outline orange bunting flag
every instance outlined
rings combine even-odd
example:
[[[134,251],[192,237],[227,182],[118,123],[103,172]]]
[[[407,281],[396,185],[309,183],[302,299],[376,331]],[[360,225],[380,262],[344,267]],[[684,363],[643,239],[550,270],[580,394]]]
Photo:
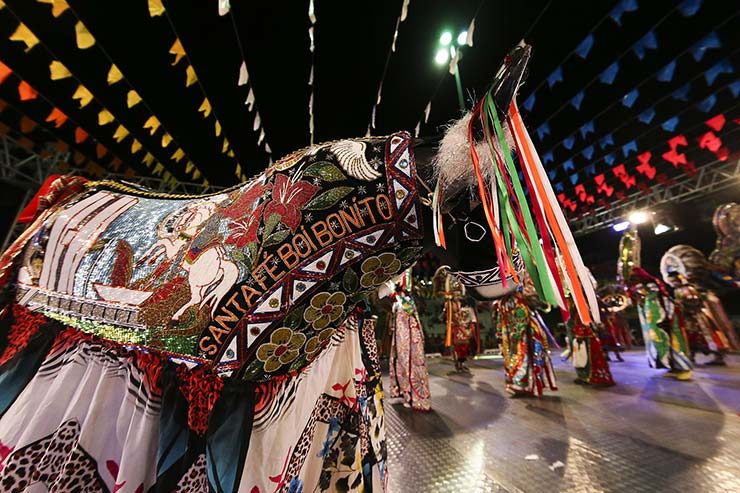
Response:
[[[73,155],[73,159],[76,164],[80,165],[86,160],[85,155],[78,151],[75,151]]]
[[[12,70],[6,65],[0,61],[0,84],[2,84],[12,72]]]
[[[21,101],[26,101],[36,99],[38,95],[37,91],[25,81],[21,81],[18,87],[19,97]]]
[[[16,141],[18,145],[27,150],[30,152],[33,152],[34,144],[35,146],[34,142],[26,137],[21,137]]]
[[[144,129],[150,129],[150,135],[154,135],[160,126],[160,122],[159,121],[155,116],[150,116],[146,121],[143,126]]]
[[[174,42],[169,51],[169,53],[175,56],[175,58],[171,65],[173,66],[178,64],[181,59],[185,56],[185,52],[181,42],[178,37]]]
[[[98,113],[98,123],[101,127],[102,126],[106,125],[114,121],[114,116],[106,109],[104,109]]]
[[[108,150],[103,144],[99,143],[96,146],[96,155],[98,159],[102,159],[108,152]]]
[[[121,159],[117,157],[116,156],[109,164],[109,165],[114,171],[118,172],[122,163]]]
[[[185,155],[184,151],[180,148],[175,151],[171,157],[175,162],[179,162],[183,159]]]
[[[47,117],[45,121],[48,122],[53,122],[55,127],[58,128],[62,126],[69,118],[58,108],[54,108],[50,114]]]
[[[114,134],[113,137],[116,141],[120,143],[121,142],[129,135],[129,131],[123,126],[119,125]]]
[[[112,85],[122,80],[123,76],[122,72],[118,68],[115,64],[112,64],[107,76],[108,85]]]
[[[23,116],[20,121],[20,128],[21,132],[25,134],[32,132],[36,128],[38,124],[33,120],[27,117],[28,116]]]
[[[95,39],[84,24],[80,21],[78,21],[75,26],[76,39],[77,47],[80,49],[87,49],[95,45]]]
[[[4,111],[7,105],[7,102],[1,99],[0,100],[0,112]]]
[[[134,139],[131,145],[131,153],[134,154],[138,152],[142,149],[142,144],[136,139]]]
[[[51,80],[59,80],[71,77],[72,75],[70,71],[60,62],[55,60],[50,63],[49,67],[50,71],[50,76]]]
[[[20,23],[9,39],[13,41],[23,42],[26,46],[25,52],[29,51],[35,46],[39,43],[39,40],[28,27],[24,23]]]
[[[136,91],[132,90],[130,90],[127,94],[127,108],[131,108],[143,100],[141,98]]]
[[[136,173],[134,169],[129,167],[125,170],[124,174],[124,178],[131,179],[135,177]]]
[[[147,167],[151,167],[151,166],[154,162],[154,157],[151,153],[147,152],[142,161]]]
[[[86,106],[92,101],[93,97],[92,93],[83,85],[79,85],[75,92],[71,97],[79,101],[80,108],[84,108]]]
[[[52,5],[52,13],[53,17],[57,18],[70,7],[66,1],[67,0],[36,0],[40,3],[44,3]]]
[[[165,132],[162,137],[161,144],[163,148],[165,148],[172,142],[172,138],[170,134]]]
[[[89,135],[85,130],[78,126],[75,130],[75,141],[78,145],[79,144],[83,143],[87,139]]]
[[[150,16],[153,17],[162,15],[166,11],[161,0],[148,0],[148,8]]]
[[[188,65],[186,69],[186,87],[189,87],[195,83],[198,79],[194,69],[192,65]]]
[[[212,110],[212,109],[211,105],[207,98],[205,98],[202,103],[198,110],[198,111],[203,113],[204,118],[209,116]]]
[[[59,140],[55,143],[55,148],[58,152],[63,153],[67,153],[69,150],[69,144],[63,141]]]

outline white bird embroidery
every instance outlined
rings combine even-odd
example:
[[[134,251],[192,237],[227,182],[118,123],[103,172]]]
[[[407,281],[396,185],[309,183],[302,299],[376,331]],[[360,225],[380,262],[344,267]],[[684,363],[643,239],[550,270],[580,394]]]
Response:
[[[330,150],[337,158],[342,168],[351,176],[355,178],[367,181],[371,181],[381,177],[381,174],[373,168],[367,160],[365,155],[366,143],[348,140],[343,140],[332,145]]]

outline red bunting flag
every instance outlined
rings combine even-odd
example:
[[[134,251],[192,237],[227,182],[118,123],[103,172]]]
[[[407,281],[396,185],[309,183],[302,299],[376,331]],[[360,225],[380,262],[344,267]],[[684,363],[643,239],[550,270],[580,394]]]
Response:
[[[78,145],[79,144],[83,143],[87,139],[89,135],[85,130],[78,126],[75,130],[75,141]]]
[[[636,167],[637,171],[645,176],[649,179],[654,179],[657,169],[650,164],[651,152],[647,151],[637,156],[637,158],[640,163],[640,165]]]
[[[21,101],[26,101],[36,99],[38,95],[37,91],[26,82],[21,80],[18,87],[19,97]]]

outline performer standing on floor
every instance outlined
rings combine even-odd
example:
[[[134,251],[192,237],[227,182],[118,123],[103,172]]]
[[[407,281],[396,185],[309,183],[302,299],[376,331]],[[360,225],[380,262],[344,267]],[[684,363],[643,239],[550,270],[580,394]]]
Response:
[[[470,318],[462,301],[465,295],[465,288],[456,277],[448,274],[446,266],[439,268],[435,274],[435,293],[444,296],[445,301],[442,316],[446,326],[445,347],[454,349],[452,354],[455,365],[455,370],[460,373],[470,373],[469,369],[465,364],[469,355],[469,348],[474,326],[471,322]]]
[[[629,292],[637,308],[643,333],[649,365],[653,368],[669,368],[669,375],[679,380],[690,380],[692,365],[688,356],[689,350],[687,340],[684,329],[681,325],[681,316],[672,300],[664,283],[639,267],[634,267],[629,279],[630,287]]]
[[[538,301],[535,295],[527,290],[518,290],[492,302],[492,311],[494,318],[494,326],[498,328],[498,334],[504,359],[506,390],[514,396],[541,396],[546,385],[552,390],[557,390],[556,379],[549,352],[547,329],[537,315],[535,307]]]
[[[610,386],[615,384],[608,365],[598,332],[591,326],[585,325],[575,316],[571,316],[567,323],[571,349],[570,354],[577,376],[575,382],[581,384],[604,386]],[[569,296],[567,302],[572,314],[575,312],[572,301]],[[620,362],[622,356],[617,353]]]
[[[403,398],[404,406],[419,411],[429,411],[431,407],[431,399],[428,372],[425,360],[424,343],[424,334],[420,323],[416,306],[411,293],[411,277],[408,271],[396,283],[390,282],[383,287],[389,291],[394,301],[389,326],[391,332],[390,371],[390,398]]]

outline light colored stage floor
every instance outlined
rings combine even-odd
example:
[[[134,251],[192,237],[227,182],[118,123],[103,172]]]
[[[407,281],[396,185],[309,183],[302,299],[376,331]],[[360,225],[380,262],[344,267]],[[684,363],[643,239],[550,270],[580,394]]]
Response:
[[[648,369],[643,350],[625,353],[625,363],[610,363],[617,386],[604,389],[587,388],[574,383],[574,370],[554,355],[560,389],[541,398],[509,398],[504,391],[502,359],[473,361],[471,377],[454,374],[450,360],[429,359],[433,412],[425,414],[415,413],[392,401],[386,402],[390,488],[391,493],[474,492],[484,491],[549,493],[557,491],[580,492],[740,492],[740,356],[728,357],[729,367],[701,367],[702,355],[691,382],[679,382],[662,376],[666,371]]]

